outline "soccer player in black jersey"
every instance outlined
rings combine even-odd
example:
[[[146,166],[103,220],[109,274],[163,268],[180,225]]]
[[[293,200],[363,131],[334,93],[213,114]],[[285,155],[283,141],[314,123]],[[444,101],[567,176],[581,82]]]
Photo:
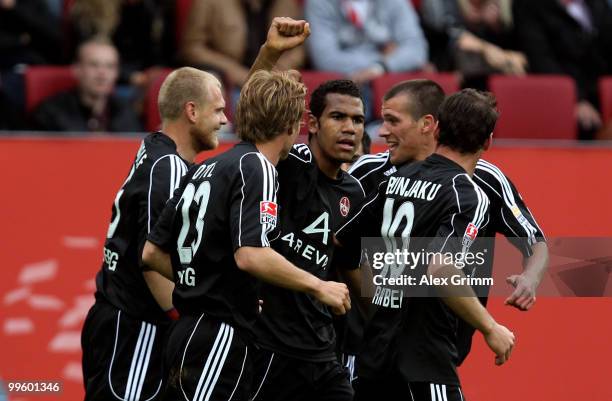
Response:
[[[444,93],[438,84],[429,80],[413,80],[402,82],[394,86],[384,97],[382,112],[384,122],[378,134],[386,140],[390,151],[360,158],[349,171],[353,175],[359,179],[367,193],[374,191],[378,185],[396,171],[397,167],[407,163],[424,159],[434,151],[436,143],[437,125],[436,111],[444,98]],[[491,277],[494,253],[493,237],[498,233],[504,234],[523,255],[523,273],[508,277],[507,282],[514,287],[512,294],[506,299],[506,303],[521,310],[528,310],[535,302],[536,289],[545,271],[548,261],[548,253],[544,234],[513,183],[497,166],[481,159],[477,164],[473,179],[487,195],[491,203],[489,224],[478,236],[492,239],[488,241],[479,241],[476,245],[485,245],[489,248],[485,258],[485,265],[478,269],[468,272],[474,277]],[[462,362],[469,353],[473,332],[472,327],[460,320],[457,332],[458,364]],[[478,294],[482,303],[486,305],[487,288],[479,288]]]
[[[439,110],[439,142],[435,153],[424,161],[402,165],[388,180],[383,182],[364,206],[337,234],[344,246],[357,247],[356,256],[360,256],[358,242],[360,236],[383,236],[387,245],[399,238],[414,252],[425,250],[434,254],[465,255],[481,230],[489,223],[489,201],[486,195],[471,179],[481,153],[488,148],[497,116],[494,100],[489,96],[473,90],[465,90],[446,98]],[[475,297],[459,297],[446,286],[437,287],[440,297],[403,299],[405,287],[378,286],[373,301],[378,307],[367,327],[364,339],[365,344],[358,364],[359,384],[355,395],[358,400],[382,399],[443,400],[463,400],[455,368],[457,355],[455,333],[459,316],[483,333],[487,343],[496,355],[496,363],[502,364],[509,358],[515,337],[504,327],[496,323]],[[416,269],[434,277],[447,278],[461,271],[435,255]],[[461,294],[474,294],[468,285],[460,285]],[[384,277],[398,277],[407,271],[399,269]],[[430,243],[425,237],[435,237]]]
[[[361,140],[364,128],[364,108],[359,88],[350,80],[334,80],[323,83],[312,93],[308,123],[309,135],[308,144],[295,145],[286,160],[280,162],[277,167],[279,174],[280,234],[271,246],[297,266],[324,280],[334,279],[338,274],[349,282],[360,276],[358,271],[338,272],[333,263],[333,233],[345,219],[352,207],[362,203],[365,194],[358,181],[340,168],[341,164],[352,159],[357,145]],[[353,400],[353,391],[347,376],[336,355],[336,334],[329,308],[309,295],[269,285],[262,285],[263,310],[256,326],[257,342],[262,349],[257,358],[254,400],[274,401],[287,400]]]
[[[168,316],[175,316],[171,301],[172,283],[157,273],[146,270],[141,261],[142,249],[147,235],[153,227],[164,206],[199,151],[216,148],[217,144],[217,132],[227,121],[223,111],[225,105],[219,81],[213,75],[191,68],[182,68],[170,73],[161,87],[158,101],[162,122],[162,130],[149,135],[143,140],[127,177],[115,198],[105,244],[102,267],[96,278],[96,302],[90,310],[82,330],[83,374],[87,400],[151,400],[159,398],[162,379],[160,358],[164,334],[170,320]]]
[[[280,234],[271,246],[297,266],[325,280],[333,279],[338,273],[349,282],[360,277],[357,271],[339,272],[334,268],[332,234],[340,225],[353,207],[363,201],[365,194],[358,181],[340,169],[342,163],[352,160],[364,133],[364,107],[359,88],[350,80],[333,80],[321,84],[311,95],[308,123],[309,139],[307,144],[295,145],[286,160],[280,162],[277,167],[279,174]],[[261,292],[264,308],[255,329],[258,344],[262,348],[257,357],[253,400],[352,400],[352,390],[345,371],[337,359],[335,347],[336,339],[332,316],[328,308],[310,296],[270,285],[263,285]],[[268,52],[268,47],[278,39],[271,30],[255,64],[266,70],[273,67],[281,54]]]
[[[305,87],[285,73],[256,71],[242,88],[236,116],[236,130],[243,141],[227,152],[207,160],[189,172],[149,237],[142,258],[167,277],[173,277],[176,285],[173,295],[174,303],[181,316],[169,335],[167,354],[169,373],[167,399],[211,400],[246,399],[253,394],[251,386],[254,327],[258,317],[259,280],[306,293],[341,314],[351,307],[346,284],[322,280],[297,267],[270,247],[271,240],[277,238],[283,205],[277,201],[278,180],[275,165],[288,156],[298,132],[304,107]],[[317,258],[314,248],[311,257]]]

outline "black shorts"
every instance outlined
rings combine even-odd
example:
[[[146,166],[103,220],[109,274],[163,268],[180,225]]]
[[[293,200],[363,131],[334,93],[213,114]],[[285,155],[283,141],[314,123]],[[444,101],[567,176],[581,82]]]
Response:
[[[357,378],[355,367],[356,359],[356,355],[352,354],[343,353],[341,357],[342,365],[344,366],[347,371],[348,376],[351,383]]]
[[[81,342],[83,353],[82,362],[86,401],[103,400],[152,400],[161,399],[162,379],[162,356],[167,326],[148,323],[133,318],[106,302],[97,300],[90,310],[84,324],[81,337]]]
[[[372,379],[359,378],[352,383],[355,389],[355,401],[376,401],[380,400],[391,401],[466,401],[462,393],[460,386],[427,382],[413,382],[407,383],[398,377],[395,379],[389,378],[372,380]]]
[[[174,324],[168,336],[168,343],[166,351],[165,364],[167,368],[168,382],[164,399],[175,401],[193,400],[224,401],[247,401],[251,393],[252,365],[252,350],[234,328],[228,324],[202,316],[197,317],[183,316]]]
[[[310,401],[314,400],[321,401],[353,401],[353,392],[346,369],[337,360],[322,362],[310,362],[288,357],[280,354],[259,349],[255,358],[255,373],[253,383],[253,401]]]

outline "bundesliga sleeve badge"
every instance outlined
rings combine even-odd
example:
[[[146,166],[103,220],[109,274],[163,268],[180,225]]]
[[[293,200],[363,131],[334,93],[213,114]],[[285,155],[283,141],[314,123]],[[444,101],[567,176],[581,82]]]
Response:
[[[277,204],[273,202],[269,201],[260,201],[260,224],[268,224],[276,228],[277,220]]]
[[[462,243],[464,247],[470,247],[473,242],[476,238],[478,233],[478,229],[474,224],[470,223],[469,223],[466,229],[463,239]]]

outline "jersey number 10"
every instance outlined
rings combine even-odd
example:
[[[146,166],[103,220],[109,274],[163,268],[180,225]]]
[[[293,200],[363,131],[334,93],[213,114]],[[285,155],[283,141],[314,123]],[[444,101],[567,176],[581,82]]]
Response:
[[[393,208],[395,199],[387,198],[384,205],[383,212],[383,220],[381,228],[381,235],[385,243],[386,251],[391,254],[395,255],[398,250],[396,239],[399,235],[401,239],[401,249],[408,249],[410,241],[410,235],[413,227],[414,217],[415,216],[413,203],[409,201],[403,202],[393,216]],[[403,263],[399,263],[401,258],[395,257],[397,263],[385,264],[381,274],[382,277],[387,277],[394,278],[398,277],[403,273],[405,265]],[[405,224],[400,233],[397,232],[405,218]]]

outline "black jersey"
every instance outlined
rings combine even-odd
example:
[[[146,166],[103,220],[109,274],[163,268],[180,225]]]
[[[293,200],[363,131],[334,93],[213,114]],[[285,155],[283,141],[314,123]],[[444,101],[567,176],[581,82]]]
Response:
[[[481,159],[477,164],[473,179],[476,184],[486,193],[490,201],[490,222],[479,234],[480,240],[474,243],[474,253],[486,246],[487,250],[484,258],[485,262],[480,268],[465,272],[473,277],[491,277],[494,257],[494,238],[496,233],[501,233],[526,257],[531,256],[532,252],[531,246],[537,242],[545,241],[545,236],[525,202],[513,183],[496,165]],[[376,190],[377,186],[398,169],[389,162],[389,151],[373,155],[365,155],[356,162],[349,171],[353,175],[359,180],[368,194]],[[461,319],[459,323],[458,336],[458,364],[462,362],[470,351],[472,336],[475,330]],[[486,305],[488,288],[483,287],[476,289],[482,304]],[[354,327],[352,332],[359,333],[358,328]]]
[[[398,238],[413,252],[418,251],[448,253],[455,255],[465,254],[479,233],[488,223],[489,200],[484,192],[474,182],[461,166],[436,153],[424,161],[402,166],[382,184],[363,206],[336,234],[347,250],[354,253],[356,262],[359,257],[359,237],[384,237],[386,245]],[[366,329],[363,348],[360,355],[359,375],[370,378],[383,374],[390,369],[400,372],[407,382],[422,381],[451,384],[459,384],[455,369],[457,361],[456,339],[457,317],[438,297],[404,299],[403,288],[376,287],[372,302],[377,308]],[[387,277],[397,277],[404,272],[401,265],[387,266],[380,273]]]
[[[367,154],[362,156],[352,165],[348,171],[351,175],[358,179],[365,191],[368,195],[377,190],[378,187],[381,182],[386,180],[392,174],[398,170],[392,163],[391,165],[389,151],[375,154]]]
[[[177,154],[176,145],[170,137],[158,132],[147,136],[142,142],[129,173],[121,188],[116,195],[112,209],[112,216],[105,243],[102,268],[96,276],[97,297],[102,297],[116,307],[135,318],[152,322],[158,322],[168,319],[153,297],[143,277],[141,257],[146,236],[152,228],[170,196],[179,184],[181,177],[187,172],[187,162]]]
[[[296,144],[292,149],[288,158],[278,163],[279,191],[280,234],[272,243],[272,247],[295,265],[324,280],[334,278],[332,270],[333,248],[333,232],[338,228],[352,208],[363,201],[365,194],[358,181],[342,170],[336,179],[331,179],[320,171],[308,146],[304,144]],[[303,360],[312,361],[327,361],[335,359],[335,333],[332,323],[332,316],[327,306],[308,294],[301,293],[263,283],[261,294],[264,303],[260,319],[256,325],[257,341],[265,349]]]
[[[241,142],[228,151],[206,160],[188,171],[171,201],[167,205],[148,239],[170,253],[176,286],[173,295],[173,302],[180,314],[196,316],[203,314],[210,318],[217,319],[233,326],[248,338],[252,338],[253,326],[258,314],[258,282],[255,277],[239,269],[235,261],[234,254],[239,247],[270,247],[269,237],[276,227],[278,218],[277,191],[277,173],[275,168],[252,143]]]
[[[496,233],[502,233],[526,258],[532,255],[532,246],[537,242],[545,241],[545,236],[514,184],[497,166],[484,160],[478,161],[473,179],[482,188],[489,198],[491,203],[490,212],[490,222],[487,226],[479,235],[482,239],[474,243],[474,253],[486,248],[485,257],[485,262],[482,267],[464,272],[476,278],[481,277],[485,278],[492,277],[492,272],[495,246],[494,240]],[[461,319],[459,323],[457,338],[458,353],[459,357],[458,364],[462,363],[469,353],[471,347],[472,337],[475,329]],[[475,289],[482,304],[486,306],[487,302],[488,287],[482,286]]]

